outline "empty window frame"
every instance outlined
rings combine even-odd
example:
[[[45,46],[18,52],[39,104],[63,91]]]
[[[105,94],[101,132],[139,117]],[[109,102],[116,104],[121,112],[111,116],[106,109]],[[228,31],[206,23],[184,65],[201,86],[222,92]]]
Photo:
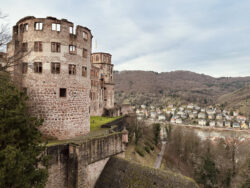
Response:
[[[72,34],[76,34],[74,27],[69,27],[69,33]]]
[[[87,32],[83,32],[83,38],[84,40],[88,40],[88,33]]]
[[[37,73],[42,73],[42,62],[34,62],[34,72]]]
[[[23,62],[22,65],[22,73],[25,74],[27,73],[28,69],[28,63]]]
[[[35,22],[34,27],[35,30],[43,30],[43,23],[41,22]]]
[[[15,49],[18,49],[19,47],[19,41],[17,40],[15,40]]]
[[[59,91],[59,96],[62,97],[66,97],[67,93],[67,89],[65,88],[60,88]]]
[[[37,52],[42,52],[43,50],[42,46],[42,42],[40,41],[35,41],[34,44],[34,51]]]
[[[87,58],[87,53],[88,53],[87,49],[83,48],[83,52],[82,56],[85,58]]]
[[[57,32],[61,31],[61,24],[52,23],[52,31],[59,31]]]
[[[83,77],[87,77],[87,67],[83,66],[82,67],[82,75]]]
[[[60,74],[60,63],[54,62],[52,62],[51,65],[51,73],[54,74]]]
[[[55,42],[51,42],[51,52],[60,52],[60,45],[62,44]]]
[[[99,55],[96,55],[95,58],[96,61],[99,61]]]
[[[13,29],[14,34],[18,34],[18,26],[14,26]]]
[[[26,24],[21,24],[20,26],[20,30],[22,33],[28,31],[28,23],[24,23]]]
[[[22,43],[22,52],[27,52],[28,50],[28,43],[26,42],[24,43]]]
[[[69,75],[76,75],[76,65],[72,64],[69,64]]]
[[[24,31],[28,31],[28,23],[25,23],[24,26]]]
[[[72,45],[69,45],[69,53],[72,54],[76,54],[76,46]]]

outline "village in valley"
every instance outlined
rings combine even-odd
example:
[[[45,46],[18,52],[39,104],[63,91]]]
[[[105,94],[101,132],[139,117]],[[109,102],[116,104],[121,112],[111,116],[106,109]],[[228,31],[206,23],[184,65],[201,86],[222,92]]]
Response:
[[[137,115],[137,119],[142,121],[146,120],[152,122],[161,122],[170,123],[176,125],[186,125],[203,127],[207,126],[208,127],[215,127],[232,129],[250,129],[250,124],[249,119],[245,116],[238,110],[228,110],[224,109],[219,105],[209,106],[205,107],[201,107],[198,105],[191,103],[191,104],[178,106],[173,104],[170,104],[163,107],[159,107],[151,106],[141,105],[137,107],[133,107]]]

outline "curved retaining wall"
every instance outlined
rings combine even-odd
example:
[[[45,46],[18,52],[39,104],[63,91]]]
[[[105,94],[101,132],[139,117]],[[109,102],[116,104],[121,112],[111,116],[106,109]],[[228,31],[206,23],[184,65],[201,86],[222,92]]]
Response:
[[[125,188],[129,187],[138,188],[192,188],[198,188],[198,185],[191,179],[187,177],[168,171],[164,171],[158,170],[151,168],[142,166],[138,164],[116,157],[112,157],[107,163],[96,184],[95,188]]]

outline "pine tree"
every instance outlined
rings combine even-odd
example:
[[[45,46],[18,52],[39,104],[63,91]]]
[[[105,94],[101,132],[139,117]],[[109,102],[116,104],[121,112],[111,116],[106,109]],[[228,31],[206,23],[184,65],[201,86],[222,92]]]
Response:
[[[4,75],[0,72],[0,187],[17,188],[25,188],[38,187],[36,188],[44,187],[48,176],[47,169],[41,165],[46,163],[46,156],[44,155],[45,145],[43,144],[41,134],[38,129],[38,126],[41,125],[42,121],[29,115],[26,103],[27,98],[23,92],[21,92],[13,85],[8,76]]]

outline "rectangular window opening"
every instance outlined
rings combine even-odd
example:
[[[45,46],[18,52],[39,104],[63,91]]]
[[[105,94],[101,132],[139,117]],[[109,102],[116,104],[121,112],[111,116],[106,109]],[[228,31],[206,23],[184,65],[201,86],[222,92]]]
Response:
[[[42,46],[42,42],[40,41],[35,41],[34,44],[34,51],[37,52],[42,52],[43,50]]]
[[[82,75],[83,77],[87,77],[87,67],[83,66],[82,67]]]
[[[76,33],[75,29],[73,29],[75,28],[71,26],[70,28],[69,26],[69,33],[75,35]]]
[[[37,73],[42,73],[42,62],[34,62],[34,72]]]
[[[61,50],[60,46],[61,44],[56,42],[52,42],[51,45],[51,52],[60,52],[60,48]]]
[[[87,49],[83,49],[83,54],[82,54],[84,58],[87,58]]]
[[[72,54],[76,54],[76,46],[74,45],[69,45],[69,53]]]
[[[34,27],[35,25],[35,30],[42,30],[43,28],[43,23],[41,22],[35,22],[35,23]]]
[[[60,88],[60,92],[58,93],[60,93],[60,97],[66,97],[67,90],[65,89],[67,88]]]
[[[58,31],[58,33],[61,29],[61,24],[52,23],[52,30],[54,31]]]
[[[88,40],[88,36],[87,32],[83,32],[83,38],[84,40]]]
[[[51,73],[54,74],[60,74],[60,63],[58,63],[52,62],[51,65]]]
[[[22,66],[22,73],[25,74],[27,73],[28,69],[28,63],[24,63],[23,61]]]
[[[22,43],[22,52],[27,52],[28,50],[28,43],[26,42],[24,43]]]
[[[72,75],[76,75],[76,65],[72,64],[69,64],[69,74]]]

